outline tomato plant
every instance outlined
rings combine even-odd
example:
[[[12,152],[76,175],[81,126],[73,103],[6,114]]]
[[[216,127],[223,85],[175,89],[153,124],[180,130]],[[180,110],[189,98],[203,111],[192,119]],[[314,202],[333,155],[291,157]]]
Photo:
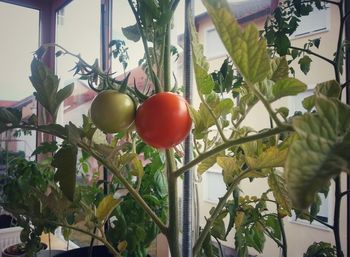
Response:
[[[192,121],[190,117],[185,99],[178,95],[168,92],[163,92],[155,95],[146,100],[138,109],[136,113],[135,123],[136,129],[140,137],[148,144],[159,149],[167,149],[176,145],[183,141],[189,132],[191,128]]]
[[[114,133],[122,131],[128,129],[133,122],[134,121],[136,108],[134,101],[126,94],[118,92],[114,90],[105,90],[97,95],[91,104],[91,108],[90,112],[92,121],[96,126],[98,128],[104,132],[109,133]]]

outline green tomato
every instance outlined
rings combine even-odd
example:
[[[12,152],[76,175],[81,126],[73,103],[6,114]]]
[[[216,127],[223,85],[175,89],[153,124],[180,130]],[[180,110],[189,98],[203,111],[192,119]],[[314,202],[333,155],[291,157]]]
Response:
[[[105,90],[98,94],[92,102],[90,111],[92,122],[101,130],[106,133],[114,133],[124,131],[128,129],[133,122],[135,117],[136,110],[136,106],[133,100],[126,94],[118,92],[114,90]]]

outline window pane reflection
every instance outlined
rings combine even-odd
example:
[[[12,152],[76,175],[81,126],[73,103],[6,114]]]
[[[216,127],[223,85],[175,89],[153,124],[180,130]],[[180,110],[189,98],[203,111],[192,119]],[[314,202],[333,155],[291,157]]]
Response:
[[[39,11],[14,5],[0,2],[0,15],[1,19],[0,26],[0,34],[2,35],[0,43],[0,89],[1,93],[0,98],[0,107],[7,107],[14,108],[22,112],[22,118],[25,119],[36,113],[36,104],[33,94],[34,89],[29,81],[30,71],[30,66],[33,52],[38,48],[39,42]],[[35,148],[36,136],[35,132],[27,132],[16,130],[12,130],[0,134],[0,173],[6,171],[6,166],[11,158],[18,156],[24,156],[30,159]]]

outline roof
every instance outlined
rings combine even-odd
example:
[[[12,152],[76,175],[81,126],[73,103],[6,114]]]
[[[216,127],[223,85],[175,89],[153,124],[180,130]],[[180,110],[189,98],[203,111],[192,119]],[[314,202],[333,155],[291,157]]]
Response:
[[[237,0],[239,1],[230,2],[229,5],[232,12],[240,24],[241,23],[245,23],[253,20],[267,15],[271,13],[278,5],[279,0]],[[199,23],[204,18],[208,17],[208,13],[206,12],[196,16],[195,19],[196,23]]]
[[[0,107],[10,107],[16,103],[18,102],[16,101],[2,100],[0,100]]]

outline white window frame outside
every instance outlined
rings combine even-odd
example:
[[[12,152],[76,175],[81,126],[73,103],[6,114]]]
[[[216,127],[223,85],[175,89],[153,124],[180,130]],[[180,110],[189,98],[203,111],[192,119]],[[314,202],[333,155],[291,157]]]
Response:
[[[292,216],[292,217],[289,218],[289,222],[292,223],[306,226],[323,230],[330,231],[332,231],[328,227],[315,220],[311,223],[309,221],[300,219],[296,219],[296,215],[293,211]],[[328,193],[327,200],[327,205],[328,211],[327,222],[329,225],[333,225],[333,221],[334,215],[333,211],[334,207],[334,183],[332,182]],[[294,99],[298,96],[288,97],[288,106],[290,111],[289,115],[293,115],[295,110],[296,111],[301,111],[306,112],[305,108],[304,110],[297,109],[297,104],[295,103],[302,99],[298,99],[297,101],[293,100]],[[310,84],[312,85],[308,85],[307,89],[304,93],[309,93],[311,96],[316,85],[314,84]]]
[[[204,54],[209,60],[211,59],[215,59],[223,57],[227,55],[227,53],[226,49],[223,44],[220,38],[221,37],[218,37],[220,41],[220,42],[223,46],[224,47],[224,51],[222,52],[212,53],[212,49],[215,49],[215,47],[209,48],[208,41],[208,33],[212,31],[216,31],[215,27],[213,25],[204,29]]]
[[[329,5],[325,5],[327,6],[326,9],[319,10],[315,7],[312,8],[314,8],[313,12],[325,12],[326,16],[326,28],[324,29],[320,28],[316,28],[313,30],[309,31],[305,31],[302,33],[297,31],[293,33],[290,37],[290,39],[297,39],[305,37],[309,37],[309,36],[313,35],[330,31],[331,27],[331,9]],[[312,18],[312,12],[307,16],[302,16],[300,19],[299,28],[302,28],[303,26],[303,20]],[[317,23],[313,22],[312,24],[316,26],[317,26]]]
[[[225,185],[225,193],[226,191],[226,186],[223,180],[222,169],[217,165],[215,165],[207,171],[205,173],[203,176],[203,197],[205,202],[212,204],[216,204],[219,202],[219,198],[218,198],[215,200],[214,200],[209,196],[209,192],[208,187],[212,185],[212,183],[209,183],[208,173],[209,174],[214,174],[221,177],[223,185],[224,187]],[[224,193],[221,195],[218,196],[221,197],[225,194]]]

